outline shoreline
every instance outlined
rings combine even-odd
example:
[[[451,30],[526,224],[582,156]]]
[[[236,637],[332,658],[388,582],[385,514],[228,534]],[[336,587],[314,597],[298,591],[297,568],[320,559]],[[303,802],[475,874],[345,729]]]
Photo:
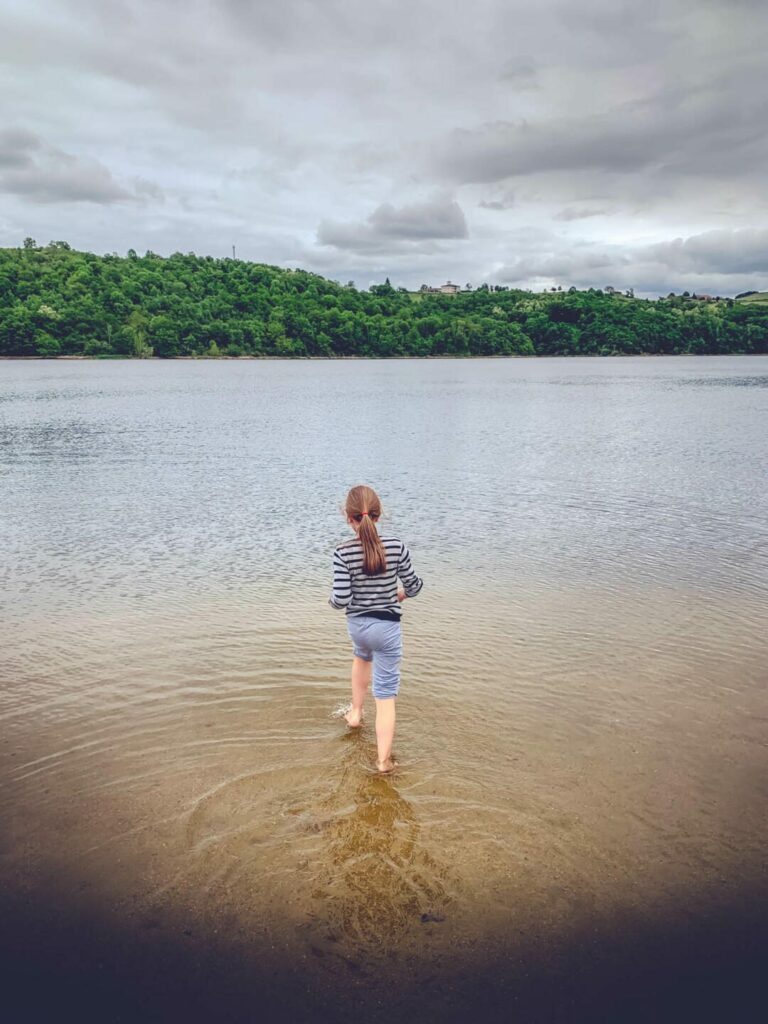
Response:
[[[752,352],[708,353],[695,352],[682,353],[614,353],[605,355],[596,353],[529,355],[519,354],[467,355],[447,353],[423,356],[402,354],[389,356],[360,356],[356,355],[314,356],[247,355],[239,356],[175,356],[163,357],[155,356],[138,358],[129,356],[96,356],[74,355],[48,356],[24,356],[0,355],[0,361],[42,361],[46,362],[69,361],[115,362],[119,361],[142,362],[168,362],[183,361],[206,362],[237,361],[272,361],[295,362],[318,361],[383,361],[406,360],[418,361],[451,360],[494,360],[589,359],[684,358],[768,357],[768,353]]]

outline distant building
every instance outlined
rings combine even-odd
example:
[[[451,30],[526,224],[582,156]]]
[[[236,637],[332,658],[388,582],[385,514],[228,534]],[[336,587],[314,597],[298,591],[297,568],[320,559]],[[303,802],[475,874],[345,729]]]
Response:
[[[461,291],[461,287],[448,281],[445,284],[435,287],[424,284],[420,287],[419,292],[422,294],[442,294],[455,295]]]

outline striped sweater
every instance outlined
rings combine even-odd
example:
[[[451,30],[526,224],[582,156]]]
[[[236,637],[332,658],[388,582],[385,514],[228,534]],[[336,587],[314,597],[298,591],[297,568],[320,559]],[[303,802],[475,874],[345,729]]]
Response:
[[[408,549],[402,541],[393,537],[380,537],[386,553],[387,569],[377,576],[367,576],[363,570],[362,544],[357,536],[335,548],[333,556],[333,588],[329,603],[333,608],[346,609],[346,615],[374,614],[378,617],[400,619],[401,609],[397,596],[397,581],[399,577],[407,597],[414,597],[422,589],[423,581],[414,573]]]

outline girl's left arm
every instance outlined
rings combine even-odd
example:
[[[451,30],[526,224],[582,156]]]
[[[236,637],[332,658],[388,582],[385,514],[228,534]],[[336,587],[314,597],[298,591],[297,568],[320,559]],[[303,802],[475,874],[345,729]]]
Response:
[[[409,551],[405,544],[402,544],[402,549],[398,565],[397,574],[402,582],[405,596],[409,597],[414,597],[419,593],[423,586],[423,580],[418,577],[413,569]]]

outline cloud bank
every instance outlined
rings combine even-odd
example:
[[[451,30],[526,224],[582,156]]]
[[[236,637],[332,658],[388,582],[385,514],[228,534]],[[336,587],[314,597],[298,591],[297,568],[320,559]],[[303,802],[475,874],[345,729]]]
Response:
[[[403,251],[408,249],[428,252],[433,251],[435,241],[466,239],[468,235],[467,223],[463,212],[455,200],[437,199],[395,208],[391,203],[380,204],[363,223],[340,223],[323,221],[318,228],[318,244],[358,253]]]
[[[290,0],[279,6],[257,0],[41,0],[32,6],[11,0],[0,13],[0,245],[18,245],[24,237],[61,238],[94,251],[194,251],[240,257],[309,269],[363,286],[386,277],[407,287],[444,280],[513,282],[520,285],[630,286],[645,294],[690,288],[722,293],[768,287],[764,254],[768,209],[763,180],[768,153],[767,8],[756,0],[676,0],[640,8],[626,0],[478,1],[471,10],[458,1],[378,4],[333,0],[319,5]]]

